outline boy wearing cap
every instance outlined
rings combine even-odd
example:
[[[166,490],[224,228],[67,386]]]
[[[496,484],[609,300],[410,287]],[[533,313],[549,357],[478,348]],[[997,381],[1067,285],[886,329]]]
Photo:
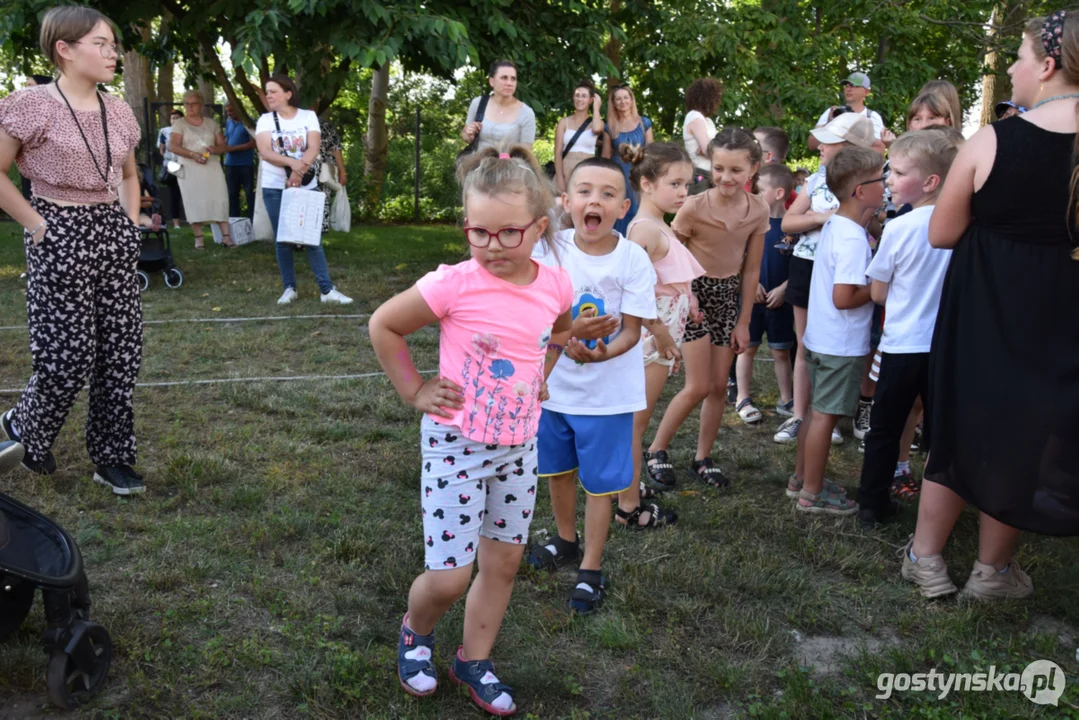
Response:
[[[883,120],[879,113],[870,109],[865,106],[865,100],[871,91],[871,82],[868,74],[856,72],[851,74],[841,82],[845,103],[850,109],[851,113],[862,116],[870,120],[873,126],[873,132],[875,139],[881,141],[883,145],[876,148],[881,151],[895,140],[895,135],[885,128]],[[832,106],[823,113],[816,126],[818,128],[825,126],[830,121],[831,115],[837,106]],[[808,143],[810,151],[817,150],[820,143],[815,137],[811,136]]]
[[[806,327],[810,285],[816,248],[821,236],[821,228],[839,206],[839,199],[829,190],[826,180],[826,167],[833,156],[846,147],[873,148],[876,142],[871,121],[861,114],[844,113],[823,127],[813,129],[810,134],[820,148],[821,168],[806,181],[803,193],[799,195],[782,220],[782,231],[790,235],[801,235],[800,241],[795,245],[790,263],[786,299],[794,308],[795,326],[798,345],[801,349]],[[808,410],[810,392],[804,352],[798,351],[794,371],[794,399],[793,416],[781,425],[774,437],[776,444],[796,443],[800,426]],[[838,444],[844,440],[836,429],[831,442]]]
[[[1025,113],[1026,109],[1019,106],[1010,100],[997,102],[994,107],[995,115],[998,121]]]

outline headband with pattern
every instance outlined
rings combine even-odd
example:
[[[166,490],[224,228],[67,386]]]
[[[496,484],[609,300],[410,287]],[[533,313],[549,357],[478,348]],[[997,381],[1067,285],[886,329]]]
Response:
[[[1041,39],[1047,56],[1054,58],[1059,69],[1062,53],[1062,36],[1067,12],[1062,10],[1049,15],[1046,19],[1041,32]]]

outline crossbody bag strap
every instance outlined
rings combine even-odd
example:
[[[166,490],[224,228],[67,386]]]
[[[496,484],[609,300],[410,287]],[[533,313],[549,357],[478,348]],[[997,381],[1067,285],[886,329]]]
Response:
[[[586,120],[576,131],[569,141],[564,147],[562,153],[562,159],[564,160],[581,135],[582,135],[585,129],[591,126],[593,119],[590,115]]]

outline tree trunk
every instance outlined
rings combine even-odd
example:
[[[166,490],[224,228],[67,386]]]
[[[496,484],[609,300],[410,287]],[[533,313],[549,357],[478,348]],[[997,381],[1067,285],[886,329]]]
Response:
[[[123,77],[125,102],[130,106],[141,127],[144,122],[144,102],[151,97],[152,80],[149,60],[135,49],[128,49],[123,54]],[[142,26],[137,29],[141,42],[149,41],[150,37],[150,27]],[[143,128],[144,133],[149,132],[151,128]]]
[[[621,70],[621,42],[612,34],[608,41],[604,47],[604,53],[613,66],[620,72]],[[620,0],[610,0],[610,14],[612,22],[615,20],[616,15],[620,12],[621,4]],[[619,78],[612,76],[608,76],[607,81],[608,92],[620,83]]]
[[[366,198],[366,212],[372,215],[381,202],[383,182],[388,160],[388,136],[386,122],[386,105],[389,81],[389,61],[374,71],[370,96],[367,134],[364,143],[365,149],[364,182]]]
[[[168,60],[163,65],[158,68],[156,99],[159,102],[175,102],[175,93],[174,89],[175,73],[175,64],[172,60]],[[162,106],[159,110],[158,117],[159,127],[165,127],[169,122],[169,115],[172,109],[166,106]]]
[[[203,115],[207,117],[213,117],[215,111],[211,106],[215,101],[214,84],[208,79],[207,74],[212,73],[212,67],[209,61],[207,52],[201,47],[198,54],[199,72],[197,83],[197,89],[203,97],[204,102]]]
[[[1012,90],[1010,79],[1006,73],[1009,63],[1009,55],[1006,49],[1009,44],[1018,45],[1022,35],[1022,19],[1027,16],[1028,0],[1003,0],[993,10],[991,24],[987,40],[989,49],[985,58],[986,73],[983,77],[982,100],[980,127],[996,121],[995,106],[998,102],[1010,99]]]

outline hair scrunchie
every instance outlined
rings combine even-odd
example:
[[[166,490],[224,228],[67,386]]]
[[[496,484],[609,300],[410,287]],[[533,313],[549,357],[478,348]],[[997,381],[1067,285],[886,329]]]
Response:
[[[1062,39],[1064,24],[1067,12],[1062,10],[1049,15],[1046,19],[1041,32],[1041,40],[1047,56],[1052,57],[1056,62],[1057,67],[1059,70],[1062,56]]]

